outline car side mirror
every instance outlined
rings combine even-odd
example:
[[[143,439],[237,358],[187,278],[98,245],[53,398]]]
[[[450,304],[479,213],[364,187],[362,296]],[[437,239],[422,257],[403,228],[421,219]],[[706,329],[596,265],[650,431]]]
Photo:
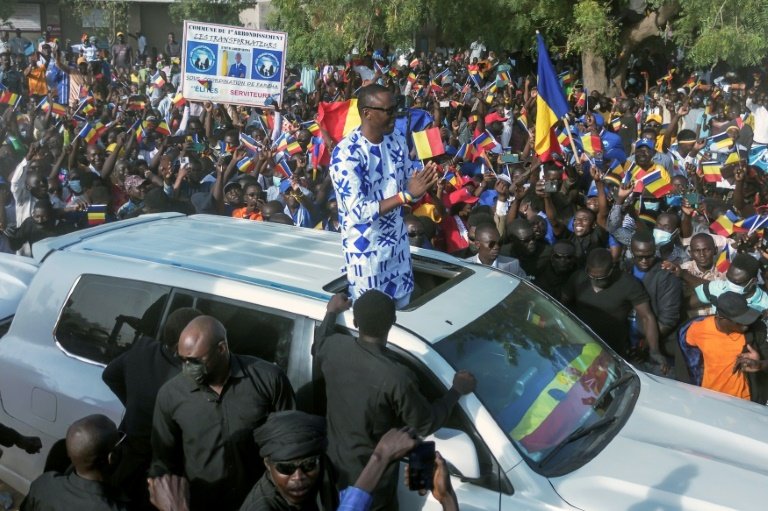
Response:
[[[480,469],[477,451],[473,441],[465,432],[459,430],[448,428],[442,428],[426,438],[425,441],[435,441],[435,448],[452,468],[457,472],[459,477],[466,479],[478,479],[480,476]]]

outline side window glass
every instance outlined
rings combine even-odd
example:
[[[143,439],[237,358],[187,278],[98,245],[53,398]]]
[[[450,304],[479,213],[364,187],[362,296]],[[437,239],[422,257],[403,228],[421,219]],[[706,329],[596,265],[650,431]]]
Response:
[[[288,361],[295,320],[280,314],[259,309],[250,304],[213,296],[178,290],[173,297],[169,313],[181,307],[193,307],[208,315],[213,316],[223,323],[226,329],[230,351],[237,354],[255,356],[279,365],[284,371],[288,371]]]
[[[135,340],[142,335],[155,336],[170,292],[170,287],[150,283],[118,278],[93,275],[82,275],[66,302],[55,330],[55,337],[60,346],[69,354],[103,364],[107,364],[113,359],[128,349]]]

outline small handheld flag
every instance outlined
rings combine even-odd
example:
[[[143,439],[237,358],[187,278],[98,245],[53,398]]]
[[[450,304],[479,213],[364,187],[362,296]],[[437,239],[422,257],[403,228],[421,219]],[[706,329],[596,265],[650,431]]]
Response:
[[[703,174],[704,181],[711,183],[716,183],[722,181],[723,178],[721,172],[721,164],[717,161],[704,161],[700,163]]]
[[[152,83],[155,88],[161,89],[166,83],[161,74],[157,73],[159,74],[154,78]]]
[[[709,151],[719,151],[733,147],[734,141],[726,131],[717,135],[708,138],[709,146]]]
[[[255,163],[251,157],[246,156],[237,162],[236,165],[239,171],[243,173],[247,173],[251,171],[255,168]]]
[[[274,172],[275,175],[283,179],[287,179],[291,178],[293,174],[290,168],[290,166],[286,159],[283,159],[275,165]]]
[[[258,153],[260,149],[256,140],[249,136],[241,132],[240,137],[240,141],[241,145],[245,147],[249,152],[254,153]]]
[[[645,189],[657,198],[663,197],[673,190],[673,186],[668,175],[660,170],[655,170],[644,175],[641,180]]]
[[[589,133],[582,136],[581,139],[582,146],[584,151],[588,156],[593,157],[598,153],[602,153],[603,149],[601,140],[599,136],[594,134]],[[566,137],[567,140],[567,133],[565,133]]]
[[[440,132],[440,128],[434,127],[426,130],[412,133],[414,144],[416,149],[418,158],[423,160],[444,154],[445,152],[444,146]]]
[[[474,147],[480,152],[493,149],[497,144],[497,143],[493,136],[486,131],[482,133],[471,142]]]
[[[107,204],[93,204],[88,207],[86,213],[88,226],[100,225],[106,222]]]
[[[176,107],[179,108],[183,106],[186,102],[185,98],[183,96],[182,92],[178,92],[174,97],[172,100],[172,104]]]

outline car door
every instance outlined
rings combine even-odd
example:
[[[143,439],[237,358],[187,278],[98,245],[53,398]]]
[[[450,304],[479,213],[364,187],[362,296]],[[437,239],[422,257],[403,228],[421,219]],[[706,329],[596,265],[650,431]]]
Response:
[[[437,432],[438,435],[446,431],[454,436],[461,436],[464,441],[471,443],[477,453],[480,473],[472,480],[465,478],[455,471],[451,475],[452,484],[461,504],[461,510],[485,511],[499,508],[499,495],[512,494],[512,486],[507,482],[492,455],[463,409],[457,405],[445,425],[445,430]],[[430,400],[435,399],[447,390],[439,382],[432,373],[412,355],[390,342],[389,346],[404,365],[408,366],[418,377],[421,389]],[[406,463],[401,461],[399,472],[398,498],[400,509],[411,510],[439,511],[443,508],[431,495],[421,496],[416,492],[409,491],[403,482]],[[315,392],[320,394],[320,398],[314,402],[321,405],[314,409],[315,413],[325,413],[322,400],[326,398],[324,390],[315,388]],[[356,336],[356,331],[341,325],[335,325],[338,332]],[[393,329],[390,339],[413,335]],[[314,371],[312,380],[320,385],[323,378]],[[346,324],[351,324],[351,318],[347,318]]]

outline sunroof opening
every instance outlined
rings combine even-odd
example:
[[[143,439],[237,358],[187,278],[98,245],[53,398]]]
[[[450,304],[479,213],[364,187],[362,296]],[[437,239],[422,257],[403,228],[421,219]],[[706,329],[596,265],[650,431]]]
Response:
[[[470,276],[474,273],[472,269],[417,255],[412,256],[415,284],[415,288],[408,305],[401,310],[409,311],[416,309]],[[345,273],[324,286],[323,290],[334,294],[341,292],[348,293],[348,283]]]

